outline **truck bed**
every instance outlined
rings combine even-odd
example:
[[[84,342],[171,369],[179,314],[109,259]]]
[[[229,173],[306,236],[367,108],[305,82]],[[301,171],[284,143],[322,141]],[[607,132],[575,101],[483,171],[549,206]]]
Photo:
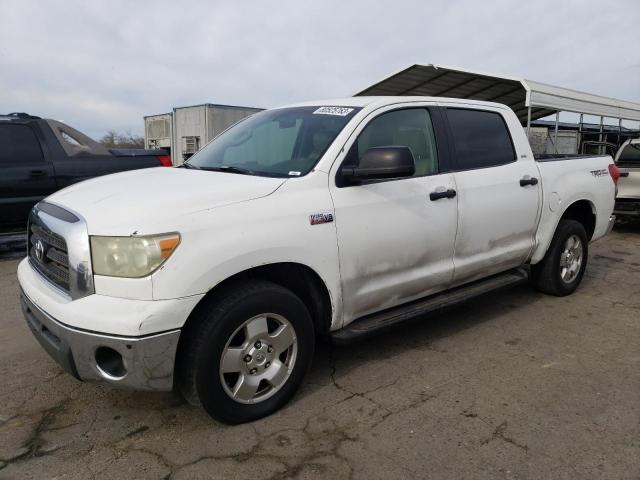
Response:
[[[590,158],[601,157],[606,155],[584,154],[535,154],[534,159],[539,162],[547,162],[554,161],[569,160]]]

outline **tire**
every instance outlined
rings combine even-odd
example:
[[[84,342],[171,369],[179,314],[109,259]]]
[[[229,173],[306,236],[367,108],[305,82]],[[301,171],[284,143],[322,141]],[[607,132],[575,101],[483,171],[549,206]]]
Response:
[[[290,400],[300,386],[311,364],[315,343],[313,322],[307,309],[300,299],[290,291],[274,283],[263,281],[249,281],[215,294],[198,307],[183,334],[176,364],[176,387],[190,403],[202,406],[211,417],[226,423],[235,424],[255,420],[275,412]]]
[[[583,225],[575,220],[563,219],[559,223],[551,243],[545,256],[538,264],[532,265],[531,274],[532,283],[539,291],[556,296],[565,296],[574,292],[582,280],[588,259],[588,239]],[[571,256],[567,257],[570,252]]]

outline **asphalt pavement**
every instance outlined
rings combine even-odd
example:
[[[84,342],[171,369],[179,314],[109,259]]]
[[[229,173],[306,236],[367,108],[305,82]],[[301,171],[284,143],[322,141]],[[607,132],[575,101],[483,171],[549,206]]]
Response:
[[[591,259],[582,285],[574,295],[558,299],[535,292],[525,285],[479,298],[439,316],[422,318],[415,325],[344,348],[319,343],[313,367],[301,392],[280,412],[254,423],[237,426],[221,425],[173,394],[140,393],[81,383],[63,372],[40,347],[24,323],[18,302],[17,259],[0,261],[0,479],[113,479],[284,478],[383,479],[418,478],[451,479],[639,479],[640,471],[640,226],[626,226],[591,246]]]

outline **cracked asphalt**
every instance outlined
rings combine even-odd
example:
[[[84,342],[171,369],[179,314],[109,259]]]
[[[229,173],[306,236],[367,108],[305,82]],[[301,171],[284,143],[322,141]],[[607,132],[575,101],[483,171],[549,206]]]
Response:
[[[16,275],[17,260],[0,261],[0,479],[74,479],[325,478],[375,479],[379,478],[640,479],[640,225],[625,225],[591,246],[590,261],[582,286],[572,297],[551,298],[523,286],[477,299],[437,317],[422,318],[401,330],[344,348],[319,343],[314,365],[302,390],[286,408],[266,419],[237,427],[219,424],[175,395],[132,392],[79,382],[67,375],[45,354],[25,325],[19,307]]]

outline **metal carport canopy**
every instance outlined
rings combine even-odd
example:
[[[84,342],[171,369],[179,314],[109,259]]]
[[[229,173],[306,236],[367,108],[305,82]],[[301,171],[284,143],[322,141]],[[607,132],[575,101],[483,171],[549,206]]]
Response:
[[[380,96],[384,95],[397,96],[407,95],[464,98],[502,103],[513,109],[523,125],[527,123],[528,108],[531,107],[531,120],[542,118],[560,111],[565,111],[598,116],[640,121],[640,104],[592,94],[546,84],[521,78],[498,76],[486,73],[432,64],[416,64],[392,75],[356,94],[356,96]]]

